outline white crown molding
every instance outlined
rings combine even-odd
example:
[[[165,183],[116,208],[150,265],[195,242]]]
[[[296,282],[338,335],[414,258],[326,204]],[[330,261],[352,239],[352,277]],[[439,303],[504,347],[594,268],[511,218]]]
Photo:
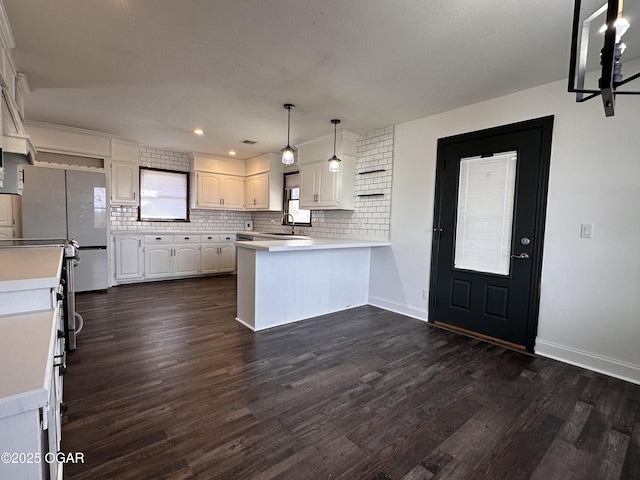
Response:
[[[114,136],[107,133],[86,129],[45,122],[38,121],[32,120],[28,120],[23,123],[28,127],[30,125],[36,127],[51,129],[72,133],[89,135],[102,137],[111,139]]]
[[[2,46],[5,50],[10,50],[16,47],[15,42],[12,32],[7,14],[2,0],[0,0],[0,42]]]

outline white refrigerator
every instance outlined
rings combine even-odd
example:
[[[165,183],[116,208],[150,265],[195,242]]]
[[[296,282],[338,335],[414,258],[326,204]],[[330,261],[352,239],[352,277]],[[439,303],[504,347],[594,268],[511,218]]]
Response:
[[[25,166],[22,200],[23,238],[64,238],[77,241],[79,245],[79,262],[74,271],[76,292],[106,290],[108,285],[107,236],[107,225],[108,221],[105,174],[101,172],[72,170],[34,166]]]

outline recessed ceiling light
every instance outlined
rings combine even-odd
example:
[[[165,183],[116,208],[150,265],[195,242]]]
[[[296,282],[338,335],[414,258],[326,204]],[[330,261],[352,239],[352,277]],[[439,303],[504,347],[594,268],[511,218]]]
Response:
[[[198,135],[203,135],[204,133],[204,131],[200,128],[196,128],[194,131],[195,134]]]
[[[231,150],[227,153],[230,153],[228,154],[232,156],[236,155],[236,152],[233,150]]]

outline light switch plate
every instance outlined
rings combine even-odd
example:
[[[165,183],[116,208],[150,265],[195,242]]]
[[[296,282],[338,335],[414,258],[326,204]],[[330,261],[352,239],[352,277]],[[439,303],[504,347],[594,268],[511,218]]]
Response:
[[[592,238],[593,232],[593,224],[581,224],[581,229],[580,238],[588,238],[588,239]]]

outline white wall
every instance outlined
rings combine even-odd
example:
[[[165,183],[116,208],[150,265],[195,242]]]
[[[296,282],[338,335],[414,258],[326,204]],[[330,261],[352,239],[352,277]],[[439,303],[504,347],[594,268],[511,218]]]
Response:
[[[427,302],[423,297],[423,290],[428,288],[429,280],[437,142],[438,138],[555,114],[543,263],[541,300],[536,353],[551,357],[640,383],[640,131],[640,99],[636,97],[618,97],[616,116],[605,118],[600,98],[578,105],[566,90],[566,81],[562,81],[396,126],[394,154],[391,220],[391,248],[373,250],[369,303],[427,320]],[[593,239],[580,239],[580,223],[593,223]]]

